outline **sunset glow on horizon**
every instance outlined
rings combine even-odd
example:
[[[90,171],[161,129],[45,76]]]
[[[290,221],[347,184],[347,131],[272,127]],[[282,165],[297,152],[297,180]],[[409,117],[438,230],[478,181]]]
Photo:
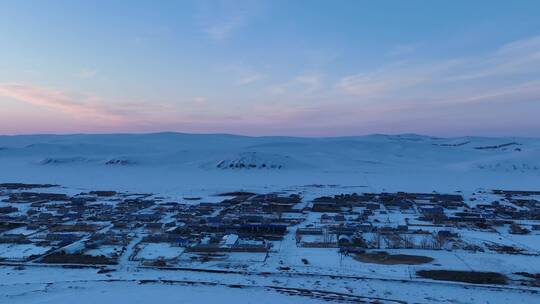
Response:
[[[540,137],[540,6],[539,1],[354,1],[337,3],[330,1],[162,1],[157,4],[147,1],[4,1],[0,6],[0,134],[157,132],[226,133],[249,135],[335,136],[380,133],[416,133],[440,136],[480,135]]]

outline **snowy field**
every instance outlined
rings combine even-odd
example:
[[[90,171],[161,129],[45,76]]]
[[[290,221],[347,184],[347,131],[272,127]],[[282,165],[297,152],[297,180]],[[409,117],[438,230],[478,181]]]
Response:
[[[325,138],[249,137],[227,135],[200,135],[169,133],[140,135],[72,135],[0,136],[0,179],[4,182],[33,182],[56,183],[73,188],[113,188],[117,190],[152,192],[177,196],[188,196],[230,189],[257,190],[319,184],[364,187],[373,192],[390,191],[473,191],[479,188],[537,189],[540,176],[540,140],[525,138],[487,138],[475,137],[453,138],[437,138],[414,135],[377,135],[358,137]]]
[[[163,243],[148,243],[144,244],[136,256],[137,259],[145,260],[164,259],[173,259],[178,257],[184,252],[183,248],[178,247]]]
[[[194,204],[201,202],[217,203],[223,199],[217,193],[236,191],[299,193],[304,197],[300,207],[318,196],[357,192],[393,192],[397,191],[459,193],[467,197],[476,192],[477,203],[489,203],[494,197],[478,191],[497,189],[518,190],[540,190],[540,140],[524,138],[436,138],[414,135],[329,138],[250,137],[224,135],[160,134],[138,135],[0,136],[0,182],[45,183],[62,185],[47,191],[73,195],[90,190],[113,190],[134,193],[151,193],[164,201],[181,201]],[[489,232],[455,228],[465,242],[472,244],[494,243],[518,246],[527,250],[529,255],[494,254],[490,252],[403,249],[387,250],[393,254],[416,254],[433,258],[432,262],[421,265],[383,265],[361,262],[339,254],[336,248],[298,248],[292,231],[283,240],[274,242],[270,253],[228,253],[213,261],[199,262],[192,258],[197,255],[184,252],[184,248],[163,243],[141,242],[141,237],[134,237],[124,253],[121,245],[104,246],[86,251],[87,255],[109,257],[120,253],[119,264],[110,272],[99,273],[97,268],[65,269],[57,265],[0,265],[0,303],[155,303],[157,294],[161,303],[213,303],[219,293],[219,303],[305,303],[351,302],[410,303],[540,303],[540,289],[531,287],[480,285],[426,280],[415,276],[416,271],[424,269],[447,269],[471,271],[495,271],[511,276],[516,272],[540,273],[540,234],[511,235],[504,231]],[[27,244],[0,244],[0,257],[10,262],[46,253],[51,248]],[[386,222],[403,226],[412,215],[397,212],[376,215],[382,227]],[[174,266],[193,269],[159,270],[141,266],[140,262],[158,259],[176,262]],[[39,232],[21,227],[8,232],[38,238]],[[26,213],[29,204],[19,204],[19,215]],[[319,218],[310,213],[306,222],[315,223]],[[307,236],[305,240],[316,242],[321,236]],[[285,265],[288,272],[276,270]],[[128,254],[137,249],[132,260]],[[408,224],[422,224],[412,219]],[[0,202],[0,207],[11,206]]]
[[[71,303],[75,300],[79,303],[122,303],[127,301],[131,303],[155,303],[157,295],[162,303],[207,303],[214,302],[216,293],[219,294],[219,303],[229,303],[233,301],[244,303],[327,303],[344,302],[336,299],[345,294],[357,295],[347,303],[442,303],[537,303],[539,297],[537,293],[525,292],[515,288],[471,286],[441,282],[408,282],[404,280],[353,279],[316,276],[290,276],[286,275],[262,276],[239,274],[222,274],[198,272],[141,270],[133,273],[117,272],[108,275],[98,274],[92,269],[71,269],[67,271],[58,268],[44,269],[32,267],[22,270],[15,270],[11,267],[2,267],[0,271],[0,303]],[[327,301],[322,301],[310,294],[292,294],[294,290],[300,290],[315,289],[326,293]],[[287,295],[277,291],[281,289],[290,289]]]
[[[51,247],[42,247],[31,244],[0,244],[0,258],[4,258],[8,260],[21,260],[29,257],[35,255],[40,255],[48,251]]]
[[[324,300],[299,296],[292,296],[263,288],[250,288],[242,289],[217,286],[194,286],[186,284],[169,285],[165,284],[147,284],[143,285],[132,282],[92,282],[88,283],[82,282],[67,282],[51,284],[32,284],[0,289],[4,296],[5,303],[22,304],[47,304],[64,303],[75,303],[86,304],[101,303],[106,304],[129,303],[137,304],[150,303],[156,303],[156,296],[159,295],[159,303],[216,303],[216,294],[220,295],[218,303],[261,303],[265,304],[276,303],[292,304],[297,303],[328,303]]]

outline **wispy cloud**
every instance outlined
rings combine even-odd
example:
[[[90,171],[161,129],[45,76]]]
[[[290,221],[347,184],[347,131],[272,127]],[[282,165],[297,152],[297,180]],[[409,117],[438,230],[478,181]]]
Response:
[[[540,68],[540,36],[517,41],[506,44],[494,52],[482,58],[476,58],[469,60],[467,67],[463,67],[463,72],[455,76],[452,80],[470,80],[500,76],[508,76],[533,72],[538,72]]]
[[[13,83],[0,83],[0,96],[58,110],[93,122],[119,126],[114,130],[161,130],[168,129],[185,131],[230,132],[248,134],[263,134],[332,135],[377,132],[389,132],[424,131],[431,126],[446,130],[467,130],[467,126],[478,127],[477,112],[483,115],[483,123],[496,121],[509,123],[525,109],[538,109],[540,100],[540,36],[512,42],[480,55],[429,61],[402,56],[376,68],[337,76],[333,70],[319,69],[291,72],[288,77],[272,78],[272,70],[261,66],[238,65],[223,66],[217,71],[228,77],[224,82],[234,93],[222,95],[202,90],[188,97],[169,95],[163,104],[156,100],[125,103],[93,95],[32,85]],[[466,116],[468,120],[456,124],[458,115],[461,119]],[[262,85],[247,86],[258,82]]]
[[[238,80],[237,84],[240,85],[247,85],[258,81],[265,77],[264,76],[264,75],[258,73],[254,73],[250,75],[247,75]]]
[[[225,65],[217,68],[218,72],[228,76],[228,79],[232,80],[230,83],[239,86],[244,86],[252,84],[264,79],[267,75],[264,74],[260,66],[256,66],[250,65],[243,63],[229,63]]]
[[[391,63],[374,70],[344,76],[337,81],[335,87],[339,92],[365,100],[386,100],[397,103],[405,97],[416,96],[423,100],[427,96],[435,100],[454,94],[456,90],[473,95],[486,95],[482,92],[500,89],[505,86],[512,87],[518,84],[540,79],[540,37],[532,37],[532,38],[506,44],[490,53],[475,57],[457,58],[433,62],[419,62],[403,61]]]
[[[418,48],[418,44],[401,44],[397,45],[389,51],[388,51],[386,55],[390,57],[396,57],[406,55],[408,55],[414,52]]]
[[[10,98],[19,101],[38,106],[42,106],[60,110],[62,112],[83,117],[89,117],[111,123],[119,123],[125,121],[125,116],[105,105],[103,100],[96,96],[75,93],[61,90],[38,86],[13,83],[0,84],[0,96]]]
[[[290,98],[299,100],[307,98],[316,93],[321,91],[323,88],[323,84],[324,74],[317,72],[306,72],[294,76],[285,82],[272,85],[268,88],[268,93],[272,95],[285,95]]]
[[[443,99],[435,102],[435,106],[446,105],[459,105],[468,104],[491,103],[493,104],[498,103],[511,103],[536,102],[540,102],[540,80],[536,80],[534,81],[530,81],[513,85],[502,86],[501,88],[493,88],[489,90],[483,90],[475,94],[468,94],[458,93],[457,97]]]
[[[310,91],[314,91],[320,88],[321,87],[322,79],[322,75],[319,73],[312,72],[314,73],[307,73],[298,75],[293,78],[293,82],[304,86]]]
[[[88,68],[82,68],[84,69],[80,69],[76,74],[77,77],[85,79],[92,78],[96,76],[98,72],[96,69]]]
[[[208,26],[208,27],[204,28],[204,32],[208,34],[210,38],[217,41],[221,41],[226,39],[230,36],[232,32],[243,26],[245,23],[245,18],[241,15],[232,15],[234,16],[229,16],[215,23]]]
[[[204,2],[200,4],[198,18],[200,24],[203,32],[207,34],[212,40],[221,41],[228,39],[234,32],[246,26],[251,19],[258,13],[261,7],[259,1],[241,2],[224,0],[220,1]]]
[[[445,75],[450,69],[462,63],[458,60],[450,60],[448,61],[433,63],[415,63],[399,62],[390,64],[375,70],[345,76],[339,79],[335,87],[343,93],[365,98],[379,98],[399,90],[408,88],[434,81],[437,75]]]
[[[333,86],[328,86],[322,77],[308,73],[294,76],[287,82],[272,87],[274,101],[254,107],[248,111],[256,114],[259,123],[272,123],[313,134],[322,130],[335,130],[334,135],[347,130],[362,130],[359,132],[380,132],[407,131],[420,132],[423,125],[446,129],[446,135],[455,130],[459,132],[467,132],[467,125],[471,128],[468,132],[473,132],[478,123],[468,109],[485,109],[482,119],[494,119],[500,121],[508,121],[520,111],[537,108],[540,101],[540,37],[531,37],[530,39],[509,43],[480,56],[453,58],[436,61],[403,60],[392,62],[375,69],[338,77]],[[459,113],[468,120],[458,126],[444,113]],[[310,88],[317,88],[312,94],[306,94]],[[444,127],[437,125],[437,118],[443,123]],[[504,118],[498,118],[502,113],[508,113]],[[275,107],[276,103],[285,106]]]

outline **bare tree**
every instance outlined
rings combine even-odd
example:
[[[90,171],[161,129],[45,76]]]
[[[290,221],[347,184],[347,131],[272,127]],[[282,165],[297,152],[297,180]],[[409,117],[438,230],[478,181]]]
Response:
[[[380,249],[381,241],[381,234],[377,231],[371,238],[368,243],[369,247],[372,248]]]
[[[395,249],[402,248],[403,246],[403,244],[402,239],[400,235],[396,233],[390,235],[391,247],[392,248],[397,248]]]
[[[386,248],[390,248],[394,249],[401,248],[402,242],[401,237],[397,234],[393,233],[391,234],[382,234],[381,236],[384,244]]]
[[[434,248],[439,249],[443,249],[447,243],[448,242],[448,238],[446,235],[442,234],[436,233],[433,238],[433,242]]]
[[[404,248],[411,249],[415,247],[415,245],[414,238],[409,234],[405,234],[401,236],[401,237],[403,244]]]
[[[431,234],[425,234],[420,241],[420,247],[423,249],[431,249],[432,247],[433,238],[432,238]]]
[[[323,232],[323,241],[325,244],[329,244],[331,241],[331,236],[328,230],[328,229],[325,228]]]

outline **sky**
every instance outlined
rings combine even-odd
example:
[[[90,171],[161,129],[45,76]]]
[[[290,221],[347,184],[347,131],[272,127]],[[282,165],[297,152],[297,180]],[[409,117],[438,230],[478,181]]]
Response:
[[[0,134],[73,133],[118,133],[174,131],[192,133],[228,133],[248,135],[336,136],[411,133],[439,136],[460,136],[464,135],[540,137],[540,1],[458,1],[374,1],[348,0],[198,1],[99,1],[46,1],[2,0],[0,4]]]

